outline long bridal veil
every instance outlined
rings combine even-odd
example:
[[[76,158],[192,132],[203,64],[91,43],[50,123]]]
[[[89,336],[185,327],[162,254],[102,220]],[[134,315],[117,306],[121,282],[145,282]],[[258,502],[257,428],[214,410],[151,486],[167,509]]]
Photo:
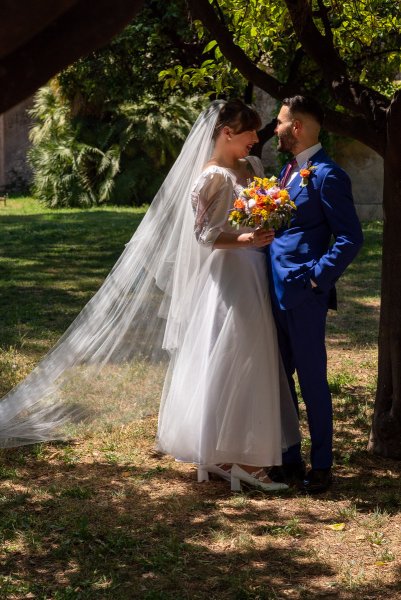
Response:
[[[103,284],[53,348],[29,375],[0,401],[0,447],[14,446],[48,440],[65,439],[78,434],[82,427],[112,424],[131,420],[157,411],[163,381],[171,353],[179,347],[190,312],[191,300],[204,249],[197,244],[193,232],[193,217],[189,192],[211,154],[213,132],[222,101],[215,101],[198,117],[176,161],[137,230]]]

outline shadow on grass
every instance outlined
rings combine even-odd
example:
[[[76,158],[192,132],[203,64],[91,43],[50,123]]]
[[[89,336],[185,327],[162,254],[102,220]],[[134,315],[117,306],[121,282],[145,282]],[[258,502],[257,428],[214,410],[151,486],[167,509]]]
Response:
[[[380,306],[378,300],[380,296],[381,268],[381,250],[382,228],[381,222],[364,223],[365,242],[357,258],[348,268],[337,284],[338,300],[338,312],[329,311],[328,326],[328,335],[335,339],[337,337],[342,347],[347,346],[358,348],[377,344]]]
[[[164,461],[154,468],[118,466],[113,464],[68,462],[68,445],[63,458],[54,463],[39,458],[32,449],[9,451],[2,475],[18,481],[19,492],[4,491],[1,497],[2,513],[0,529],[4,553],[0,566],[1,598],[19,598],[30,597],[59,599],[158,599],[163,600],[198,599],[274,599],[288,596],[303,599],[333,598],[362,599],[396,598],[396,587],[377,581],[377,585],[342,585],[334,581],[336,572],[307,544],[312,533],[308,526],[324,526],[331,520],[324,514],[320,517],[306,505],[297,512],[298,525],[284,509],[292,495],[279,498],[256,493],[230,497],[225,483],[219,482],[200,485],[175,468],[163,468]],[[336,490],[327,494],[327,500],[346,495],[355,496],[354,481],[340,481]],[[18,476],[19,469],[26,474]]]
[[[8,215],[0,216],[0,225],[2,229],[0,247],[0,346],[20,346],[24,339],[55,340],[60,336],[101,284],[137,227],[144,214],[108,210],[84,211],[71,213],[61,212],[12,216]],[[42,347],[37,347],[40,351],[46,349],[46,340]]]
[[[57,457],[45,459],[37,448],[8,451],[0,469],[2,483],[0,533],[3,549],[0,561],[0,599],[35,597],[40,600],[121,599],[170,600],[193,599],[224,600],[296,598],[303,599],[337,598],[365,600],[397,597],[397,587],[380,581],[368,586],[356,580],[340,583],[333,567],[310,544],[331,519],[325,512],[318,513],[293,492],[280,498],[251,494],[230,498],[226,485],[218,482],[199,487],[177,468],[165,468],[164,460],[150,468],[91,462],[88,454],[76,463],[68,445],[61,454],[55,445]],[[44,349],[64,331],[110,270],[143,215],[107,211],[0,217],[3,232],[0,267],[0,345],[20,345],[24,339],[36,339],[36,348]],[[395,515],[401,512],[400,463],[371,456],[365,450],[369,424],[361,408],[366,399],[360,389],[341,390],[339,385],[336,408],[337,462],[335,487],[319,499],[321,507],[345,500],[354,503],[358,510],[368,512],[377,508]],[[340,311],[329,323],[329,332],[356,348],[376,343],[378,315],[377,298],[380,275],[380,225],[374,224],[366,226],[367,245],[339,283]],[[296,519],[288,506],[296,501]]]

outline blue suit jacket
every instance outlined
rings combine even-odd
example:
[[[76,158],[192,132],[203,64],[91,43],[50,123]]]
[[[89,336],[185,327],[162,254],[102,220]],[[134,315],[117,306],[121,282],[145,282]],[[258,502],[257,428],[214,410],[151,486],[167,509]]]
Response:
[[[363,242],[363,234],[354,206],[350,180],[347,174],[320,149],[310,160],[315,169],[311,173],[306,187],[300,188],[301,178],[298,173],[287,188],[297,207],[292,216],[289,228],[283,228],[277,232],[274,240],[270,247],[271,275],[273,292],[281,308],[288,309],[293,308],[303,302],[314,293],[326,292],[332,300],[330,307],[335,307],[335,283],[357,254]],[[313,291],[310,282],[311,277],[318,285],[317,291]],[[333,236],[335,242],[330,245]]]

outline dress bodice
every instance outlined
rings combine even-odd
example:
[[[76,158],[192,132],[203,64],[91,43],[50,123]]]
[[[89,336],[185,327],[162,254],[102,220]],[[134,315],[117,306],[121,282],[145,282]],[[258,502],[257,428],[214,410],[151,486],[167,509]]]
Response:
[[[233,232],[232,228],[228,222],[228,214],[233,205],[235,198],[239,196],[244,188],[238,180],[236,174],[233,170],[215,165],[211,165],[204,170],[196,181],[192,190],[191,197],[192,206],[195,216],[194,232],[197,240],[200,244],[212,247],[219,234],[223,232]],[[254,175],[263,177],[263,167],[259,157],[250,156],[246,158],[252,168]],[[250,228],[240,228],[239,232],[250,232]]]

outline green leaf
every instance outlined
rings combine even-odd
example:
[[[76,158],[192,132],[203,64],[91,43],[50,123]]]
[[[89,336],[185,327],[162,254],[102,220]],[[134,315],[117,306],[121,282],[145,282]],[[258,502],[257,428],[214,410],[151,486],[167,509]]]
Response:
[[[201,66],[201,67],[205,67],[210,65],[213,64],[214,64],[214,60],[210,59],[209,59],[205,61],[204,61]]]
[[[208,52],[212,49],[217,45],[217,41],[215,40],[213,40],[207,44],[203,51],[203,55],[204,54]]]

